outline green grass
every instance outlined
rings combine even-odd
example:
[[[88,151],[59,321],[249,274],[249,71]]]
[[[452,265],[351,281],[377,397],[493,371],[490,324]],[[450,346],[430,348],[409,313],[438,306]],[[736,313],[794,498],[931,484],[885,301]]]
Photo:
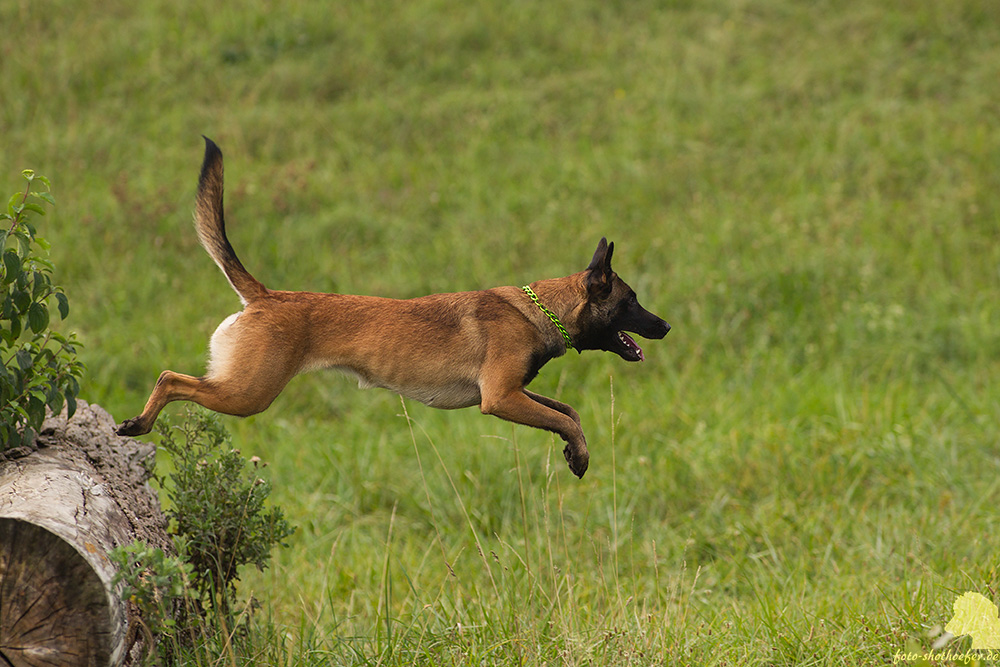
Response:
[[[933,627],[948,622],[955,595],[970,589],[998,599],[1000,296],[1000,15],[984,0],[874,2],[484,2],[224,3],[43,0],[0,4],[0,174],[12,192],[27,166],[52,178],[58,207],[43,223],[90,370],[81,395],[123,419],[138,412],[160,369],[201,373],[209,334],[239,303],[197,243],[189,221],[204,132],[226,152],[229,235],[246,265],[269,287],[407,296],[524,282],[580,270],[603,234],[616,242],[615,266],[648,307],[675,326],[665,341],[645,344],[648,362],[635,366],[596,352],[552,361],[532,387],[579,408],[593,456],[584,481],[569,474],[553,436],[463,411],[441,413],[326,373],[297,378],[265,414],[227,422],[243,452],[270,460],[275,499],[299,530],[266,573],[246,575],[241,591],[263,602],[244,649],[200,655],[200,664],[590,664],[823,665],[890,664],[898,651],[931,648]]]

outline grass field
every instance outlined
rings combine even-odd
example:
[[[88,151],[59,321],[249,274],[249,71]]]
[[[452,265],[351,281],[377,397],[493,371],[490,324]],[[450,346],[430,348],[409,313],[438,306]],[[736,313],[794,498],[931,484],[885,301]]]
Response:
[[[558,438],[467,411],[439,412],[325,372],[297,378],[265,414],[226,422],[242,452],[269,460],[274,500],[299,529],[266,573],[247,573],[240,590],[262,602],[245,649],[200,657],[202,664],[527,665],[889,665],[906,652],[929,652],[959,593],[971,590],[1000,600],[1000,391],[1000,14],[989,0],[796,2],[788,0],[469,2],[249,2],[16,0],[0,4],[0,180],[11,193],[28,166],[52,178],[58,207],[43,223],[89,370],[81,395],[122,419],[138,413],[160,369],[201,373],[209,335],[240,303],[199,246],[189,222],[204,133],[226,152],[229,234],[244,263],[269,287],[404,296],[532,281],[582,270],[602,234],[616,242],[615,266],[647,306],[674,325],[666,340],[646,343],[643,365],[592,352],[554,360],[531,387],[577,406],[591,445],[591,471],[579,481],[565,467]],[[968,636],[946,648],[970,656]]]

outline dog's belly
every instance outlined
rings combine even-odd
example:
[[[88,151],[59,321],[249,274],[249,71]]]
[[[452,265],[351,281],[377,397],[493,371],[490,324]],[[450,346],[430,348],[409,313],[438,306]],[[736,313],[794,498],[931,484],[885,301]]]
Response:
[[[456,384],[447,386],[434,388],[426,387],[404,388],[385,387],[404,396],[421,402],[432,407],[442,409],[456,409],[479,405],[481,401],[481,395],[477,386]]]
[[[404,385],[396,385],[367,377],[348,367],[339,366],[333,368],[357,379],[359,388],[364,389],[377,387],[390,390],[407,398],[413,399],[432,407],[442,409],[457,409],[479,405],[481,401],[481,396],[478,385],[474,382],[466,381],[455,381],[447,383],[408,386]]]

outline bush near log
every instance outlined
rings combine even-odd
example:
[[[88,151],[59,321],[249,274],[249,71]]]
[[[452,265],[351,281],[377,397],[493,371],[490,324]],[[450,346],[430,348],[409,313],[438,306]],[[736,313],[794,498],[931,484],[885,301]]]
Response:
[[[248,460],[230,446],[230,437],[215,414],[200,410],[189,410],[181,423],[162,416],[157,424],[161,450],[171,457],[173,471],[168,477],[154,477],[170,501],[170,508],[165,512],[177,552],[176,558],[146,543],[136,542],[115,550],[110,556],[119,566],[118,580],[125,584],[123,595],[137,604],[143,621],[142,629],[149,645],[153,645],[164,662],[186,664],[184,656],[207,657],[215,652],[210,646],[223,646],[225,651],[233,651],[232,629],[247,617],[236,612],[236,583],[243,567],[252,564],[263,570],[269,564],[271,549],[293,533],[280,508],[266,506],[271,484],[259,476],[264,465],[256,456]]]
[[[171,502],[166,514],[170,524],[169,531],[182,547],[182,554],[191,567],[190,594],[202,609],[213,606],[227,613],[235,597],[235,585],[242,567],[252,564],[262,571],[268,565],[273,546],[282,544],[294,531],[279,508],[265,506],[272,485],[260,475],[260,469],[267,466],[256,457],[246,460],[238,449],[232,448],[229,433],[222,426],[216,414],[198,409],[188,411],[183,421],[176,424],[168,418],[158,422],[161,449],[170,456],[174,471],[167,477],[155,477]]]

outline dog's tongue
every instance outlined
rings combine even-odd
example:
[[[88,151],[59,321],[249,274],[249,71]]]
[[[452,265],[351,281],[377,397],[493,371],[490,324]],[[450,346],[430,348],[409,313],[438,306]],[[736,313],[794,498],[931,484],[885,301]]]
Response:
[[[644,361],[644,355],[642,350],[639,345],[635,342],[633,338],[623,331],[619,332],[620,340],[628,347],[636,352],[640,361]]]

